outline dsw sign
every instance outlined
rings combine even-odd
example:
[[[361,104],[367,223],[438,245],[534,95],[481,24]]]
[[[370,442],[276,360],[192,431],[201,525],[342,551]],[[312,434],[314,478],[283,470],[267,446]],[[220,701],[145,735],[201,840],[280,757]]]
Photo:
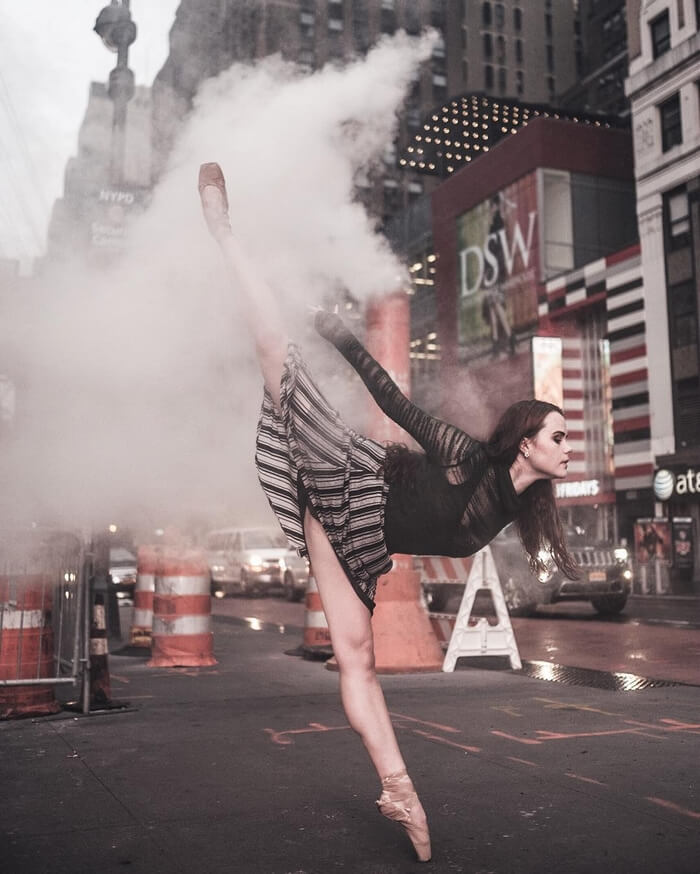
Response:
[[[528,215],[527,231],[524,235],[519,221],[515,223],[510,240],[504,228],[488,235],[483,246],[470,245],[459,251],[461,281],[460,285],[462,298],[472,296],[481,289],[491,287],[498,283],[503,283],[513,275],[518,254],[522,263],[522,269],[526,269],[529,265],[532,242],[537,215],[536,211],[531,211]],[[500,275],[503,270],[505,275]]]

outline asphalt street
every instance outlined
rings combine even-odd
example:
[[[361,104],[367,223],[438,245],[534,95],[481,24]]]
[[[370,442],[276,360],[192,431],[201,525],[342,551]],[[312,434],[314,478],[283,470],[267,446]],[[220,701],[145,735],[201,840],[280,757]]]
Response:
[[[138,656],[115,641],[109,658],[113,700],[125,708],[78,718],[65,711],[52,717],[0,723],[0,777],[3,793],[0,857],[3,874],[73,874],[98,870],[172,874],[326,874],[330,871],[387,874],[415,871],[523,874],[615,872],[697,874],[700,855],[700,802],[697,764],[700,759],[700,686],[667,684],[629,693],[541,680],[506,669],[477,668],[463,659],[455,672],[385,676],[381,680],[405,756],[431,821],[434,858],[428,866],[414,862],[411,847],[400,828],[376,813],[377,782],[358,738],[348,728],[338,697],[338,677],[321,663],[287,655],[300,641],[298,626],[219,615],[214,618],[216,667],[195,669],[148,668],[147,653]],[[270,599],[258,605],[282,611],[298,607]]]

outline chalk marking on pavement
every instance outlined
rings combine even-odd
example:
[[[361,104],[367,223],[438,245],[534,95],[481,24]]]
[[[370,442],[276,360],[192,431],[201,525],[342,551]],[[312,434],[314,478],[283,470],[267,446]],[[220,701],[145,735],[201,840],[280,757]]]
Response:
[[[114,672],[110,672],[111,679],[115,679],[124,684],[130,684],[131,681],[127,678],[120,675],[115,674]]]
[[[444,725],[427,721],[390,711],[390,716],[398,719],[416,723],[432,728],[450,733],[461,733],[461,729],[446,725]]]
[[[262,729],[269,735],[272,742],[281,745],[290,745],[294,742],[288,736],[293,735],[311,733],[319,733],[324,732],[350,729],[350,725],[336,726],[325,726],[319,723],[309,723],[307,728],[279,731],[269,728]]]
[[[551,699],[539,697],[534,697],[533,700],[544,703],[547,709],[569,709],[600,714],[610,716],[622,716],[622,714],[603,710],[587,705],[582,705],[571,703],[561,702]]]
[[[644,799],[649,802],[691,818],[700,820],[700,813],[689,809],[668,800],[651,796]]]
[[[584,782],[593,784],[601,786],[605,786],[609,785],[596,779],[587,777],[570,772],[565,772],[565,776],[574,779]]]
[[[516,710],[516,709],[504,706],[493,706],[491,709],[498,711],[517,718],[522,718],[523,714]]]
[[[501,731],[497,730],[491,730],[491,734],[498,736],[524,744],[529,745],[540,745],[543,741],[535,739],[517,737],[506,732]]]
[[[601,737],[615,735],[632,734],[640,736],[646,736],[655,739],[664,739],[662,735],[654,735],[647,732],[643,732],[636,728],[624,729],[591,732],[570,733],[558,732],[552,732],[545,730],[537,730],[534,732],[537,737],[530,738],[522,737],[518,737],[503,731],[495,730],[491,730],[491,734],[498,736],[524,744],[537,745],[553,740],[564,740],[586,738]]]
[[[413,729],[414,733],[428,740],[437,742],[469,752],[477,754],[481,752],[481,748],[473,746],[462,744],[452,740],[425,732],[419,729]]]

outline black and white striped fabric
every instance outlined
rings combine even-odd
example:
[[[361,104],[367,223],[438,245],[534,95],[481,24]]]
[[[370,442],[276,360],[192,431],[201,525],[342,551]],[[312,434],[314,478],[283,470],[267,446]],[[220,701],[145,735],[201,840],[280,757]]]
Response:
[[[357,433],[343,422],[338,412],[331,407],[315,384],[295,344],[290,343],[281,384],[281,414],[276,409],[269,394],[265,392],[257,432],[255,458],[259,479],[272,508],[291,544],[303,557],[307,555],[302,525],[300,484],[313,516],[320,521],[329,540],[356,592],[369,609],[373,611],[377,577],[388,572],[393,566],[384,541],[384,510],[388,486],[385,481],[383,467],[386,451],[382,445]]]

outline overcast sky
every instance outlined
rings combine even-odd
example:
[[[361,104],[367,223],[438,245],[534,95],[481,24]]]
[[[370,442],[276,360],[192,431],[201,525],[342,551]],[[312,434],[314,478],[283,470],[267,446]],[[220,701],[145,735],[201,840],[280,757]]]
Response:
[[[107,50],[93,30],[96,17],[109,0],[0,0],[0,258],[17,258],[26,261],[43,253],[49,215],[54,200],[61,195],[66,161],[76,150],[78,129],[87,105],[89,85],[92,80],[106,81],[117,57]],[[149,85],[167,57],[169,32],[179,0],[131,0],[132,15],[138,27],[138,36],[130,51],[129,65],[136,75],[136,84]]]

